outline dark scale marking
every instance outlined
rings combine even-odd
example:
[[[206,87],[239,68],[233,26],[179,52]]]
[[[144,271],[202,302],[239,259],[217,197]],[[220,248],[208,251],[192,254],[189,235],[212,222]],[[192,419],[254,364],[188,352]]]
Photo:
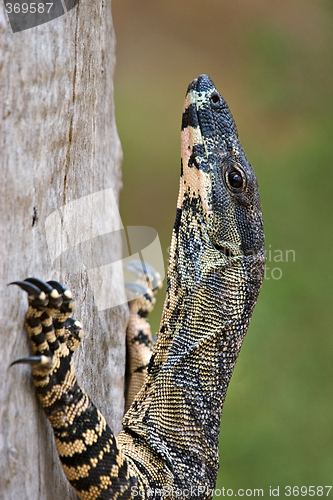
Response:
[[[147,318],[148,314],[149,313],[145,310],[139,310],[138,313],[137,313],[140,318]]]
[[[136,433],[130,429],[127,429],[128,435],[131,436],[132,439],[134,444],[141,444],[142,442],[142,438]]]
[[[34,328],[38,327],[40,324],[40,318],[36,317],[30,317],[27,319],[27,323],[29,327]]]
[[[111,471],[111,467],[105,467],[101,468],[97,466],[98,467],[92,467],[89,472],[89,476],[82,478],[78,480],[72,480],[71,482],[74,488],[75,488],[79,491],[88,491],[91,485],[100,487],[100,475],[109,475]],[[121,481],[125,481],[127,470],[127,464],[124,464],[119,470],[119,476],[111,479],[113,484],[113,489],[116,485],[121,486]],[[104,458],[105,462],[109,462],[111,464],[114,460],[115,457],[109,453],[105,453]],[[110,489],[109,494],[110,496]]]
[[[195,153],[192,153],[189,159],[188,163],[188,167],[192,168],[193,166],[195,167],[199,170],[200,168],[198,163],[197,160]]]
[[[148,369],[149,371],[149,367],[152,366],[153,366],[155,358],[155,356],[154,352],[153,352],[150,358],[150,360]]]
[[[104,432],[94,444],[90,445],[85,445],[86,449],[86,453],[89,454],[89,463],[91,459],[99,459],[99,456],[102,449],[108,447],[106,446],[110,443],[110,429],[109,432]],[[75,453],[71,456],[60,456],[62,464],[68,467],[73,467],[74,463],[76,467],[82,467],[87,461],[87,457],[85,457],[83,453]],[[110,452],[104,452],[105,459],[104,464],[101,460],[101,465],[108,466],[110,465],[110,470],[113,462],[114,464],[114,458],[117,454],[115,446],[111,447]],[[74,442],[82,438],[78,435],[73,435],[72,438]],[[111,442],[115,445],[115,441],[114,438]],[[98,466],[93,469],[98,470]],[[61,442],[61,440],[57,435],[57,437]]]
[[[69,404],[73,404],[78,402],[81,398],[81,391],[76,383],[68,392],[63,392],[59,398],[55,400],[53,404],[46,407],[44,409],[47,416],[54,416],[57,412],[66,410]],[[53,385],[61,385],[64,381],[67,373],[62,366],[49,377],[49,381],[47,385],[38,387],[36,389],[37,394],[41,397],[45,396],[52,391]]]
[[[44,334],[49,333],[53,331],[54,333],[54,327],[52,323],[51,325],[47,326],[43,325],[43,332],[46,333]]]
[[[182,118],[182,125],[181,129],[183,130],[189,126],[196,128],[198,125],[198,118],[196,108],[194,104],[191,104],[184,112]]]
[[[178,234],[179,226],[180,226],[181,216],[182,210],[178,208],[177,207],[176,220],[175,218],[174,228],[175,234]]]
[[[141,373],[145,371],[146,370],[148,365],[145,365],[137,367],[134,371],[136,373]]]
[[[206,173],[209,173],[210,170],[208,162],[206,160],[206,155],[204,146],[200,144],[193,146],[191,155],[188,162],[188,167],[192,168],[193,167],[198,168],[196,169],[201,170]]]
[[[65,322],[66,321],[62,321],[58,319],[55,319],[54,322],[54,327],[56,330],[60,330],[64,328]]]
[[[39,333],[41,334],[33,335],[33,341],[34,343],[37,347],[44,343],[45,339],[45,337],[44,332]]]
[[[137,342],[140,344],[143,344],[150,347],[151,343],[149,336],[142,331],[144,330],[139,330],[138,334],[132,339],[132,343]]]

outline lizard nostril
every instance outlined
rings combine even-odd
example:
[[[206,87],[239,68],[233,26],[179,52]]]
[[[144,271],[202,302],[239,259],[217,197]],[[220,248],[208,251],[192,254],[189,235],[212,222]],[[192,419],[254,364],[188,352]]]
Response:
[[[218,93],[216,92],[214,92],[211,96],[211,101],[215,104],[219,103],[220,99],[220,97]]]

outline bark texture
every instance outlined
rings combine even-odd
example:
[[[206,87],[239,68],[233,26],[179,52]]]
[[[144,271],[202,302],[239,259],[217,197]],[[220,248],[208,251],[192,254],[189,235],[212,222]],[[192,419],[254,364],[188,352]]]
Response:
[[[73,10],[51,22],[22,32],[12,33],[1,1],[0,6],[0,47],[1,137],[0,166],[1,170],[0,199],[1,212],[0,231],[1,274],[0,293],[1,328],[0,337],[0,497],[9,500],[53,500],[77,498],[65,478],[58,459],[50,426],[34,393],[29,366],[20,365],[9,368],[11,361],[29,354],[29,343],[23,325],[27,302],[26,294],[14,286],[7,288],[6,283],[32,276],[47,280],[56,278],[72,290],[76,303],[74,317],[82,322],[86,334],[75,357],[78,380],[101,410],[114,431],[119,433],[124,406],[123,391],[125,359],[125,331],[128,307],[124,304],[100,311],[96,302],[96,268],[94,289],[91,284],[89,266],[78,258],[73,265],[60,258],[54,263],[54,258],[65,249],[69,252],[79,242],[105,232],[96,229],[96,213],[90,215],[84,211],[84,203],[70,205],[86,196],[109,190],[118,199],[121,183],[120,171],[121,149],[115,125],[113,102],[114,36],[110,2],[82,0]],[[92,239],[90,251],[90,267],[98,266],[121,258],[121,239],[119,231],[112,239],[111,256],[105,255],[105,248]],[[111,277],[110,286],[103,287],[115,304],[122,293],[122,273],[120,267]],[[58,250],[50,247],[52,220],[61,224],[53,234],[63,237]],[[99,215],[108,214],[110,231],[118,227],[117,214],[110,213],[110,204],[105,210],[99,205]],[[80,208],[65,221],[63,206]],[[87,216],[91,226],[85,239],[82,234],[87,227]],[[54,220],[47,217],[59,210]],[[102,206],[107,197],[101,197]]]

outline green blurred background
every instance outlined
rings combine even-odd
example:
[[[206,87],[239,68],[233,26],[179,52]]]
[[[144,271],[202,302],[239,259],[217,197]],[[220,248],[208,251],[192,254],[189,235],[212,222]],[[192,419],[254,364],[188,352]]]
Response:
[[[121,211],[123,224],[149,226],[158,230],[166,263],[176,208],[180,168],[180,126],[183,101],[188,83],[203,72],[208,74],[227,101],[235,118],[242,143],[259,181],[265,223],[266,249],[272,252],[267,264],[269,269],[229,389],[223,413],[220,440],[220,467],[217,488],[262,488],[269,497],[269,486],[280,487],[280,496],[284,496],[284,486],[333,485],[333,396],[332,267],[333,236],[332,231],[333,145],[333,0],[205,0],[190,0],[158,2],[154,0],[113,0],[113,15],[117,41],[117,61],[115,77],[116,118],[124,154]],[[153,331],[157,331],[163,303],[161,291],[152,320]],[[290,252],[286,263],[286,250],[295,250],[295,262]],[[284,260],[275,263],[274,256]]]

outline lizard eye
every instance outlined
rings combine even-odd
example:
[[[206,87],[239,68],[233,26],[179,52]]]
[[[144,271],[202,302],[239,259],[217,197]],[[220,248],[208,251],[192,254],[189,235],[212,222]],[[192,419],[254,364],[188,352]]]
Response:
[[[243,172],[239,169],[235,169],[237,168],[233,167],[227,171],[226,174],[226,178],[228,187],[233,191],[238,192],[242,191],[245,186],[245,178]]]

